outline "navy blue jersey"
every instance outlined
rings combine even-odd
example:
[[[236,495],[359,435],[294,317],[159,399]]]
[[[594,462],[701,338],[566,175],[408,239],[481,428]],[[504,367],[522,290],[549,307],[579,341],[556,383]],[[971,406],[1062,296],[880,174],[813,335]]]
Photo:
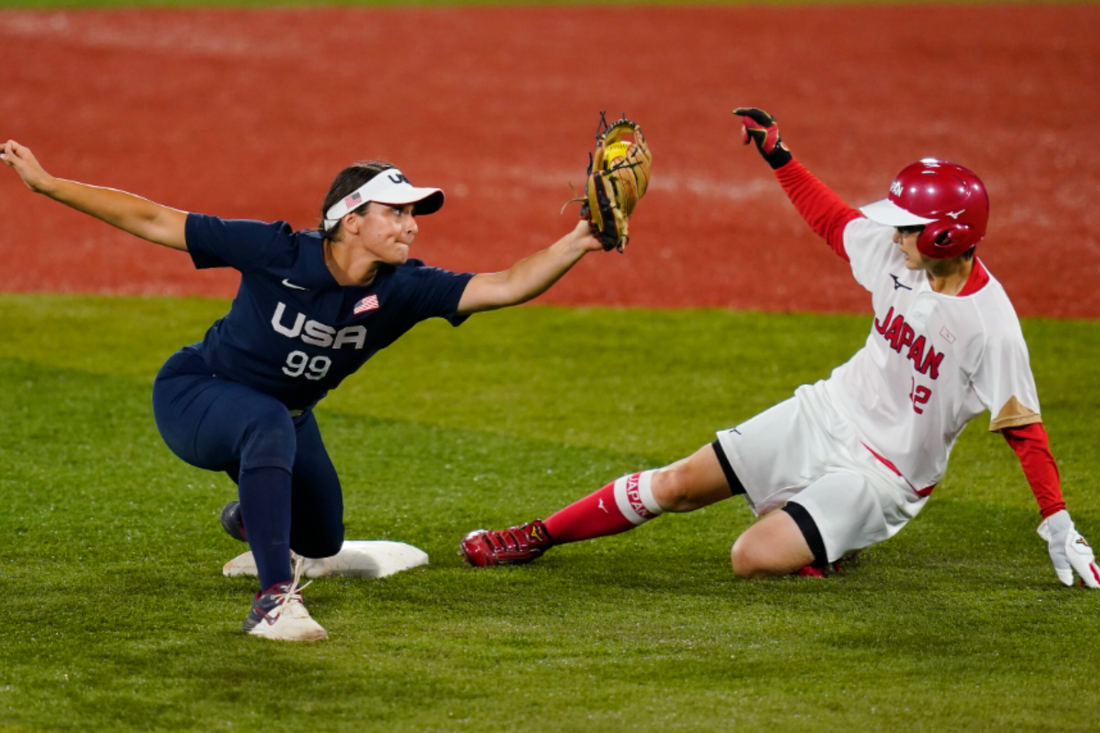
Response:
[[[185,232],[187,246],[196,268],[232,267],[242,272],[241,284],[228,314],[210,326],[199,348],[206,363],[217,376],[246,384],[283,402],[291,410],[311,407],[379,350],[385,348],[417,323],[430,317],[443,317],[457,327],[466,317],[455,314],[462,294],[473,273],[460,274],[429,266],[414,258],[399,266],[382,265],[368,286],[339,286],[325,264],[321,235],[313,231],[294,232],[286,222],[267,223],[188,214]]]

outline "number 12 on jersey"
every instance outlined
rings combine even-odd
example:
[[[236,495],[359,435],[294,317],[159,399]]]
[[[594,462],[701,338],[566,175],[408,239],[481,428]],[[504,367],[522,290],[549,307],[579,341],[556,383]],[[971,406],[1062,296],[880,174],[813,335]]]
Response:
[[[923,414],[923,409],[919,406],[926,404],[930,399],[932,392],[930,389],[921,385],[916,385],[915,380],[913,376],[911,392],[909,396],[912,403],[914,411],[919,414]]]

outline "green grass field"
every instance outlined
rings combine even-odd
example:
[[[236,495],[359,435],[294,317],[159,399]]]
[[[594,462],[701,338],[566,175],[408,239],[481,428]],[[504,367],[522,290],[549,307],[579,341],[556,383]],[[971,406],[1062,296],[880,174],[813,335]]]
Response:
[[[220,576],[221,565],[242,549],[221,531],[216,513],[235,492],[228,478],[189,467],[170,454],[157,435],[149,406],[151,381],[163,358],[201,334],[226,309],[225,301],[0,295],[0,584],[5,602],[0,643],[0,731],[289,731],[874,730],[1096,730],[1100,719],[1100,660],[1095,644],[1100,594],[1058,585],[1039,537],[1034,502],[1009,447],[976,423],[963,434],[946,479],[917,521],[842,575],[823,580],[737,581],[728,570],[728,546],[753,519],[741,499],[657,521],[626,535],[560,548],[531,566],[474,572],[461,564],[454,547],[466,530],[541,517],[628,471],[662,465],[710,441],[714,433],[788,396],[797,384],[824,376],[863,343],[867,317],[529,307],[475,317],[460,329],[426,323],[372,362],[321,405],[317,416],[345,486],[349,538],[406,540],[428,551],[432,564],[382,580],[319,579],[306,592],[306,603],[333,638],[317,645],[273,644],[239,634],[253,583]],[[1085,536],[1100,538],[1100,392],[1091,378],[1100,359],[1100,322],[1029,321],[1024,324],[1067,499]]]

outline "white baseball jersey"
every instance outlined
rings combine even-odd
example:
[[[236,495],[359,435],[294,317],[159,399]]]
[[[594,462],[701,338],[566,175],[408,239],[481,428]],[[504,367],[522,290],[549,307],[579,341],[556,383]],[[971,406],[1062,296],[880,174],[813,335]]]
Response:
[[[1001,284],[990,275],[987,283],[976,292],[961,296],[940,295],[931,289],[925,272],[909,270],[897,245],[892,240],[895,229],[858,217],[844,229],[844,244],[856,280],[872,294],[875,320],[865,345],[846,363],[835,369],[826,384],[832,401],[853,424],[863,445],[892,464],[917,491],[928,490],[943,478],[952,446],[967,423],[987,409],[992,413],[990,431],[1040,422],[1038,399],[1025,342],[1017,316]]]

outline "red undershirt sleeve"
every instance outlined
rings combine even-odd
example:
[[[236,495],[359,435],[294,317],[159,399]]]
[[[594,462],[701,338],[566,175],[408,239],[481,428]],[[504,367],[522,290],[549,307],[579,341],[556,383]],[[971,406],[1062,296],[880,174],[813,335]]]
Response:
[[[849,258],[844,248],[843,233],[848,223],[862,215],[843,201],[796,160],[792,158],[790,162],[775,171],[777,179],[799,213],[819,236],[825,239],[834,252],[848,262]]]
[[[1033,423],[1024,426],[1005,428],[1001,431],[1005,439],[1018,456],[1026,478],[1039,505],[1041,516],[1045,518],[1065,508],[1057,467],[1049,447],[1048,436],[1042,423]]]

